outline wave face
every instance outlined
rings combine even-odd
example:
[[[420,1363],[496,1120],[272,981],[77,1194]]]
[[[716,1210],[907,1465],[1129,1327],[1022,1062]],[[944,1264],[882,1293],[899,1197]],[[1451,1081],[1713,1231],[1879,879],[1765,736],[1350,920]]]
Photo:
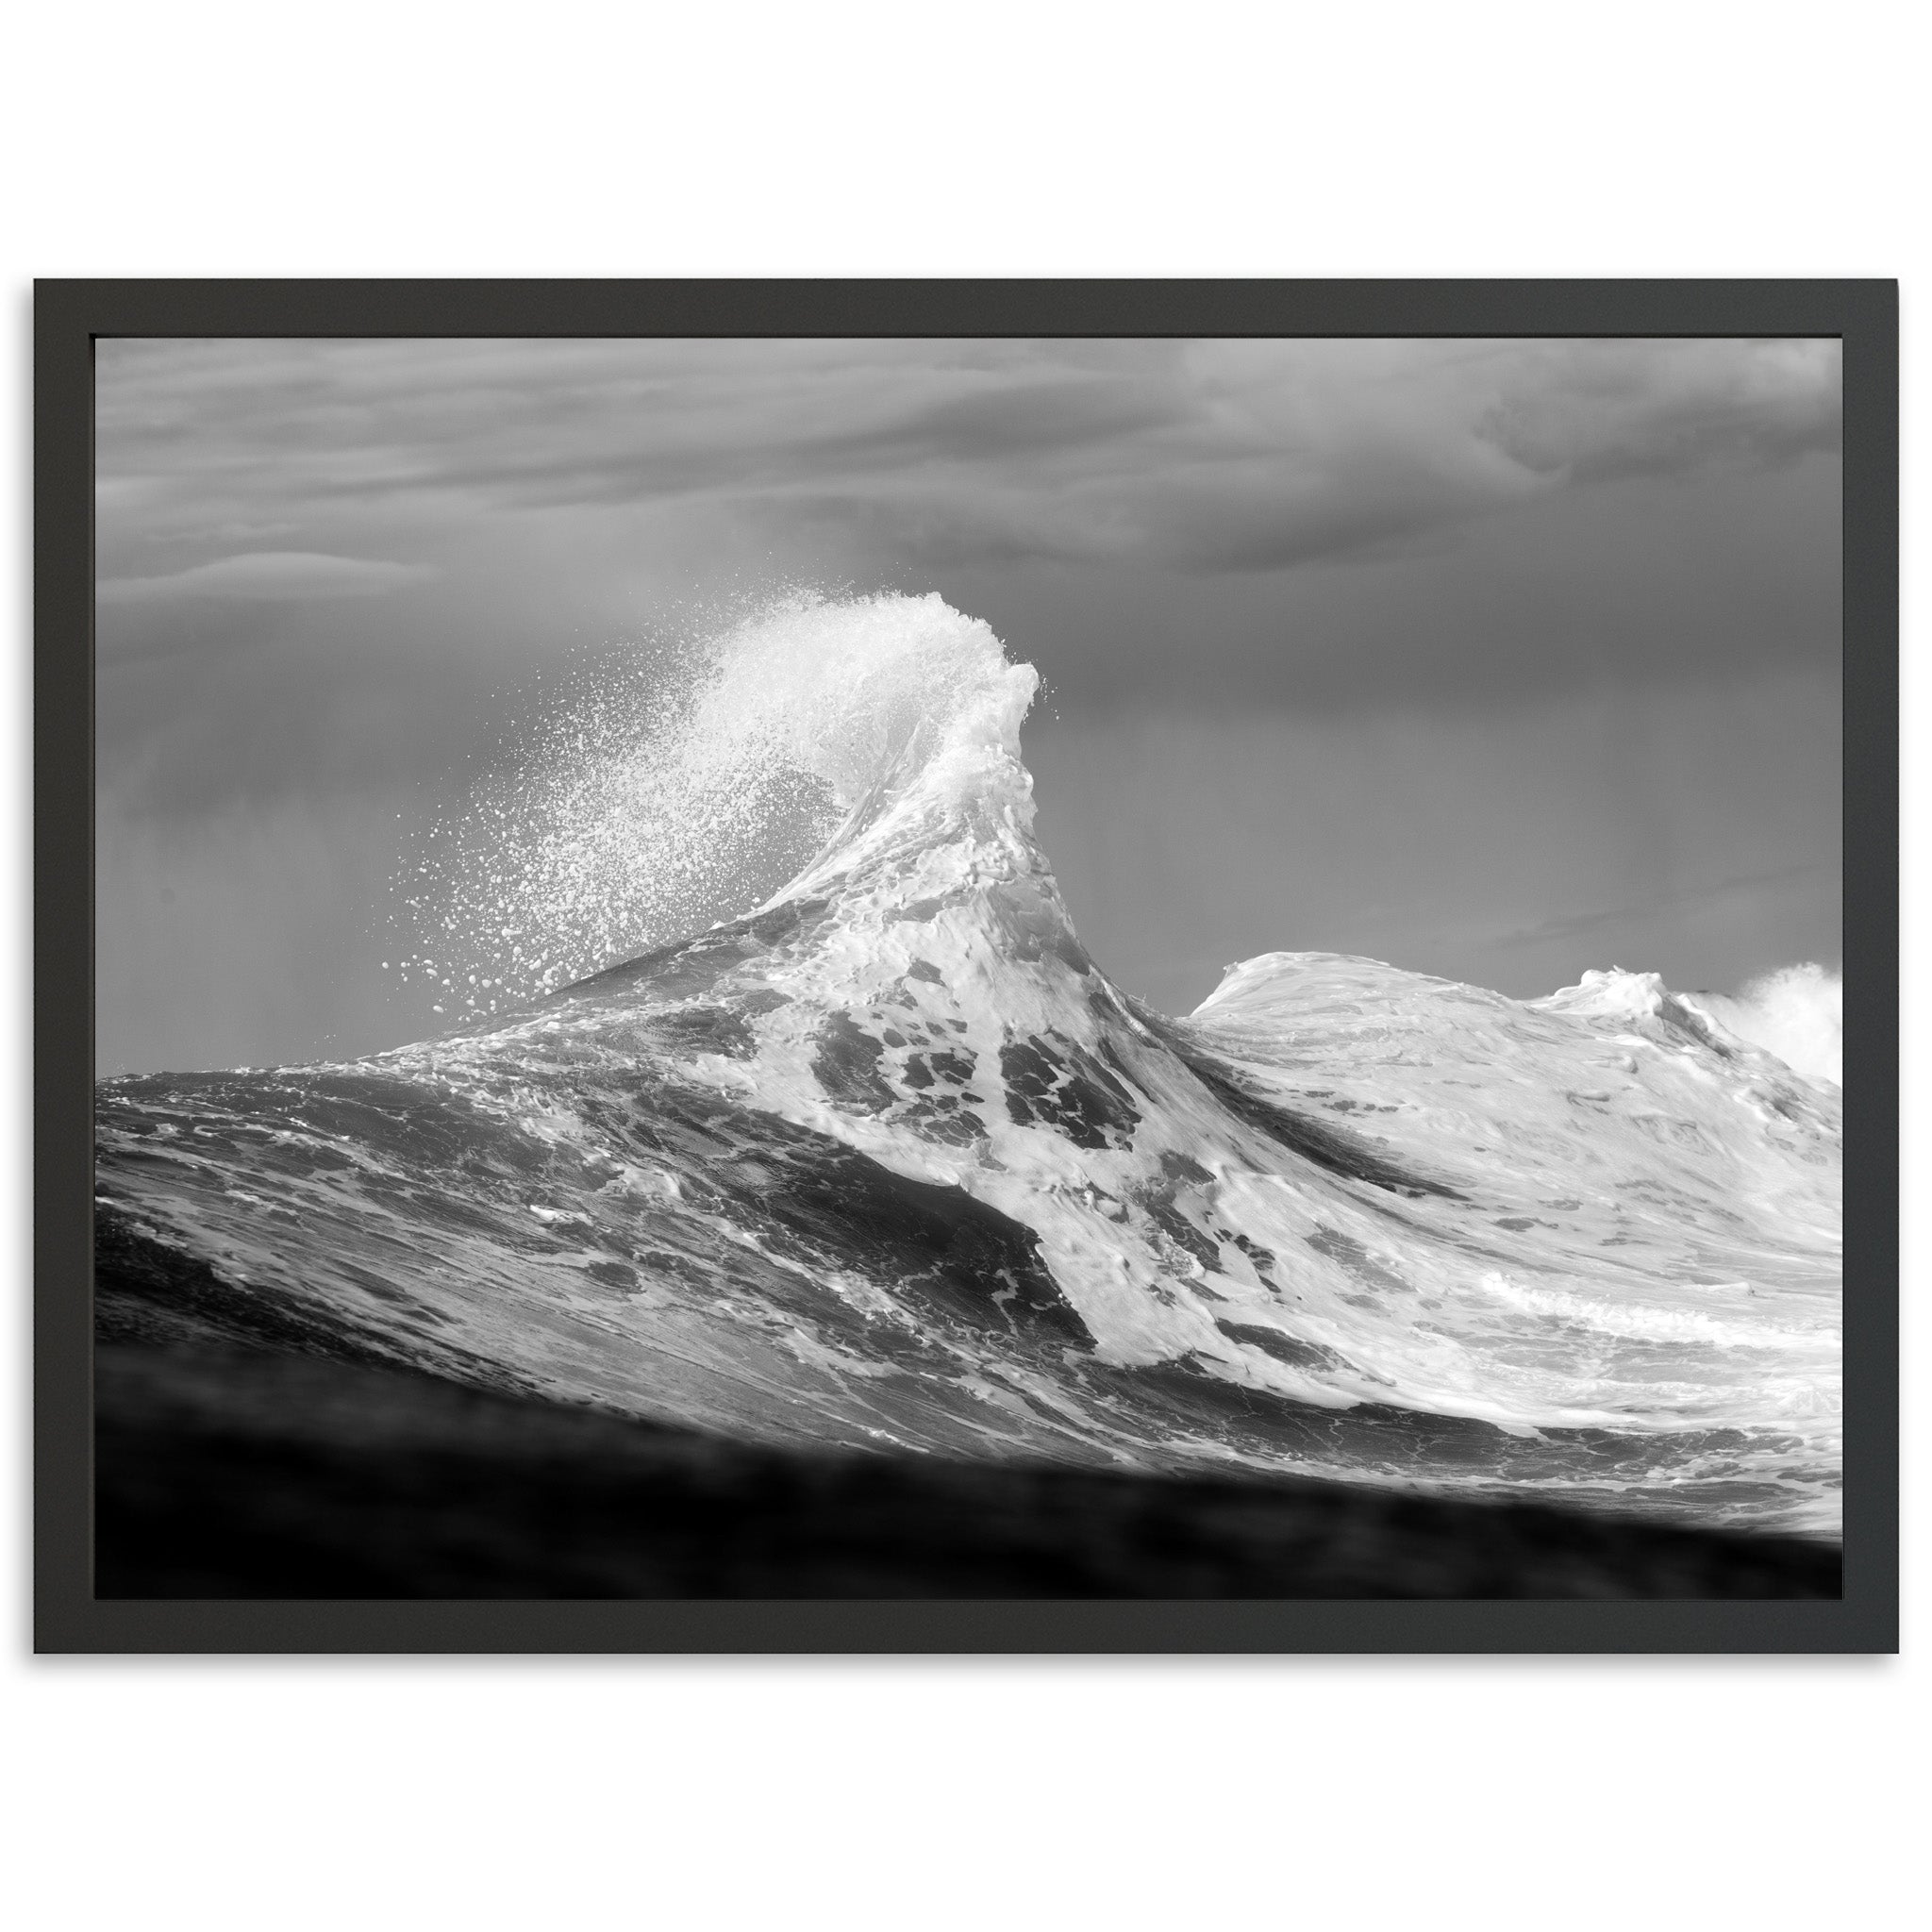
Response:
[[[756,910],[424,1043],[353,1063],[105,1082],[98,1092],[100,1227],[192,1269],[201,1308],[462,1380],[758,1440],[1171,1470],[1247,1468],[1833,1534],[1840,1521],[1840,1099],[1649,976],[1612,972],[1530,1004],[1350,957],[1278,953],[1240,964],[1191,1017],[1170,1020],[1124,994],[1083,952],[1040,847],[1018,731],[1038,682],[982,625],[930,598],[793,603],[741,627],[670,752],[680,796],[741,803],[738,829],[841,818],[801,872]],[[608,908],[617,876],[654,873],[650,835],[614,858],[616,807],[585,858],[585,892]],[[669,857],[696,850],[681,820]]]

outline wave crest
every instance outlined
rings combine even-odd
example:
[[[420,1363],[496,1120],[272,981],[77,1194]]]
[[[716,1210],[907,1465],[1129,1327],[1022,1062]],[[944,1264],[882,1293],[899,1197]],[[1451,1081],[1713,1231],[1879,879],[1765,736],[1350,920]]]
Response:
[[[868,831],[915,807],[964,808],[994,791],[1030,826],[1030,787],[1018,761],[1018,729],[1039,683],[1031,666],[1010,664],[991,627],[950,608],[938,595],[837,598],[795,591],[670,648],[647,644],[603,658],[554,700],[454,806],[430,822],[396,879],[394,916],[403,981],[434,990],[439,1011],[488,1016],[794,889]]]

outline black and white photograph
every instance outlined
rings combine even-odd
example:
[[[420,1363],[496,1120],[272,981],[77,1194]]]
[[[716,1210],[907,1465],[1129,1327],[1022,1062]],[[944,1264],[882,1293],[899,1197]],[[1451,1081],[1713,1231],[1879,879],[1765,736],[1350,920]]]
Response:
[[[428,338],[104,339],[95,344],[95,1579],[106,1598],[1836,1598],[1841,1537],[1842,361],[1835,339]]]

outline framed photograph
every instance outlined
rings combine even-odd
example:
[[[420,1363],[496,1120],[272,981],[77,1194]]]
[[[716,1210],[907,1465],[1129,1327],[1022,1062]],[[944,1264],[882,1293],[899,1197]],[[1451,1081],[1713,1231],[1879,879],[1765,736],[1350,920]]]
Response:
[[[1882,283],[41,283],[36,299],[37,1647],[49,1651],[1890,1651],[1897,1633],[1897,289]]]

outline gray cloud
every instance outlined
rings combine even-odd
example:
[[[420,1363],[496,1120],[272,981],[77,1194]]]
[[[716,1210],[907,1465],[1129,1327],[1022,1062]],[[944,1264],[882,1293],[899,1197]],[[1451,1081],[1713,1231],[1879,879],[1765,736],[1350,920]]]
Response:
[[[1480,433],[1536,473],[1580,478],[1669,475],[1720,460],[1771,463],[1840,446],[1842,424],[1840,351],[1836,341],[1770,341],[1673,343],[1663,355],[1649,341],[1539,345],[1512,374],[1479,425]]]
[[[556,639],[632,629],[672,603],[787,580],[940,591],[976,610],[1080,703],[1129,696],[1321,704],[1476,703],[1617,675],[1701,676],[1836,652],[1839,351],[1832,341],[275,341],[100,344],[98,517],[104,659],[330,646],[379,591],[408,591],[410,651],[447,658],[540,654]]]
[[[943,541],[935,558],[1028,556],[1069,561],[1141,559],[1197,573],[1275,569],[1415,537],[1593,479],[1778,462],[1836,446],[1840,423],[1835,342],[1514,343],[1213,341],[1188,344],[622,342],[353,342],[102,345],[103,526],[186,543],[211,522],[288,511],[324,530],[381,516],[433,526],[494,511],[699,500],[773,530],[841,511],[889,546]]]

